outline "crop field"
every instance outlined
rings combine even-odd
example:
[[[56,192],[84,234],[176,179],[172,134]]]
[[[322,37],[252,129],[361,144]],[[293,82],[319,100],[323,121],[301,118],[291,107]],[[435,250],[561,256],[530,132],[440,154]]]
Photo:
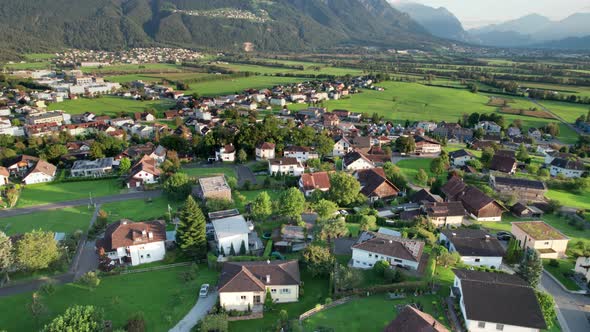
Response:
[[[332,67],[328,65],[309,63],[305,65],[303,70],[259,65],[231,63],[230,64],[218,65],[220,66],[235,71],[246,72],[250,72],[262,74],[274,74],[287,73],[309,75],[330,75],[341,76],[349,74],[352,75],[359,75],[363,73],[363,71],[358,69]]]

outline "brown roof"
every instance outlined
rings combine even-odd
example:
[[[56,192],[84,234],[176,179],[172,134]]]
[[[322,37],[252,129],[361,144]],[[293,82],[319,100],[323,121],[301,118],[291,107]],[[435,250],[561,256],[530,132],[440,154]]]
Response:
[[[54,176],[56,172],[57,167],[43,160],[39,160],[35,166],[28,172],[27,177],[29,174],[36,173],[42,173],[50,176]]]
[[[132,176],[142,171],[144,171],[151,174],[155,176],[159,176],[161,174],[161,170],[156,166],[157,164],[156,160],[146,155],[144,155],[132,168],[130,174]]]
[[[290,146],[284,149],[284,153],[291,152],[305,152],[303,153],[311,152],[313,149],[309,147],[301,146]]]
[[[462,179],[459,177],[453,176],[446,184],[441,187],[441,190],[445,196],[448,200],[456,200],[458,196],[462,193],[466,186]]]
[[[299,161],[296,158],[292,157],[282,157],[284,158],[277,159],[273,159],[269,160],[269,163],[272,165],[300,165]]]
[[[428,216],[433,217],[440,217],[459,216],[463,216],[467,214],[461,202],[454,202],[440,202],[428,203],[425,205]]]
[[[224,146],[224,153],[231,153],[235,152],[235,146],[234,148],[233,144],[228,144]]]
[[[0,166],[0,176],[9,177],[9,173],[7,168]]]
[[[496,154],[492,159],[490,165],[490,169],[502,172],[509,173],[513,171],[516,164],[516,159],[513,157],[505,156]]]
[[[222,270],[219,281],[219,292],[235,292],[264,291],[266,286],[300,285],[300,277],[299,266],[297,260],[291,260],[289,261],[268,261],[246,262],[227,262],[223,264]],[[271,277],[268,283],[266,277]]]
[[[411,306],[407,305],[389,325],[385,327],[384,332],[448,332],[450,331],[430,315],[419,310]]]
[[[39,160],[39,158],[33,156],[25,155],[19,155],[9,161],[8,166],[12,166],[13,165],[22,163],[27,162],[35,162]]]
[[[166,239],[166,227],[164,221],[134,222],[124,219],[108,226],[105,232],[105,236],[97,242],[97,247],[101,247],[107,252],[115,250],[118,248],[156,242],[165,241]],[[150,233],[152,234],[150,239]]]
[[[480,210],[490,204],[496,204],[500,209],[504,209],[495,200],[487,195],[477,188],[473,186],[469,185],[464,191],[461,199],[466,210],[473,214],[478,215],[475,212]]]
[[[372,164],[372,161],[366,157],[363,153],[356,151],[352,151],[354,152],[347,153],[343,158],[343,162],[345,165],[349,165],[360,159],[363,159],[370,164]]]
[[[441,231],[447,238],[450,243],[452,243],[456,251],[462,256],[502,257],[504,255],[505,251],[499,241],[484,230],[463,228],[449,230],[447,229]]]
[[[275,144],[273,143],[268,142],[264,142],[258,146],[259,149],[268,150],[274,150],[275,148]]]
[[[399,237],[392,236],[380,233],[370,232],[363,232],[356,243],[352,247],[370,252],[382,254],[388,256],[411,261],[419,262],[424,248],[424,242],[415,240],[411,240]]]
[[[397,187],[386,178],[383,168],[377,168],[362,170],[358,170],[356,173],[358,180],[362,187],[360,192],[367,197],[377,196],[382,199],[384,199],[397,196],[400,191]]]
[[[326,190],[330,188],[330,180],[328,172],[317,172],[315,173],[306,173],[301,176],[303,186],[303,190],[307,191],[309,190],[322,189],[326,189]]]
[[[411,202],[418,203],[424,202],[424,201],[433,203],[442,201],[442,199],[437,195],[432,194],[431,192],[426,189],[421,189],[412,196],[411,201]]]

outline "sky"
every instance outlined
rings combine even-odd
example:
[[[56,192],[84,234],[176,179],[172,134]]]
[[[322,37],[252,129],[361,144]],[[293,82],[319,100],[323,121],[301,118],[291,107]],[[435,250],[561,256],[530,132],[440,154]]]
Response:
[[[518,18],[529,14],[536,13],[550,18],[554,20],[559,20],[577,12],[590,12],[590,0],[392,0],[393,3],[400,2],[412,2],[424,4],[433,7],[445,7],[455,15],[462,23],[466,29],[472,28],[505,21]]]

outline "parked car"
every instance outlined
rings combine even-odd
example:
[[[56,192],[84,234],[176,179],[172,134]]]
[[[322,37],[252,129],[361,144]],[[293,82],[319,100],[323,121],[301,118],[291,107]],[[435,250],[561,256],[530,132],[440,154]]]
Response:
[[[209,293],[210,284],[203,284],[200,289],[199,296],[202,297],[207,297]]]
[[[500,231],[496,233],[496,235],[497,239],[503,241],[508,241],[514,237],[511,233],[504,231]]]
[[[339,211],[342,216],[347,216],[349,213],[345,210],[341,210]]]

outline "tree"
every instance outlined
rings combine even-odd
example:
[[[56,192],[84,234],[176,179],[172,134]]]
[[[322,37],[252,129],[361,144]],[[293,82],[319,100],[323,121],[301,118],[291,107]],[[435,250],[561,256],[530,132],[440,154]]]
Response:
[[[207,251],[206,228],[206,220],[202,211],[192,197],[193,196],[188,196],[184,205],[181,209],[179,215],[180,221],[177,228],[176,241],[180,249],[196,259],[205,257]]]
[[[549,178],[550,176],[550,171],[546,168],[540,168],[537,173],[538,176],[542,178]]]
[[[493,149],[490,147],[485,147],[482,153],[481,159],[480,157],[482,163],[487,166],[491,161],[495,153],[494,149]]]
[[[128,332],[144,332],[146,329],[146,325],[144,315],[142,312],[137,312],[132,315],[127,321],[127,322],[125,326],[125,330]]]
[[[126,174],[131,168],[131,161],[129,158],[125,157],[120,160],[119,169],[119,173],[122,174]]]
[[[376,216],[370,215],[363,215],[359,223],[361,231],[365,231],[374,230],[377,228],[377,222]]]
[[[239,253],[239,255],[244,256],[242,255],[246,255],[247,252],[246,247],[244,240],[242,240],[241,243]]]
[[[414,139],[413,136],[401,136],[396,140],[395,145],[397,150],[402,153],[410,153],[416,150],[416,144]]]
[[[101,281],[95,271],[89,271],[80,278],[77,282],[82,285],[86,286],[92,289],[98,287]]]
[[[386,162],[383,166],[384,171],[386,176],[397,188],[402,189],[407,188],[407,181],[405,177],[398,167],[396,166],[391,162]]]
[[[324,199],[320,199],[317,203],[313,204],[313,208],[316,213],[317,213],[320,220],[325,220],[333,216],[337,212],[338,208],[336,204],[331,201]]]
[[[48,161],[53,162],[58,162],[62,156],[67,155],[68,151],[65,145],[59,144],[49,144],[42,154]]]
[[[103,312],[93,306],[83,306],[77,305],[67,309],[64,314],[58,316],[50,323],[43,328],[42,332],[82,331],[85,332],[99,332],[104,330]]]
[[[467,166],[468,165],[476,169],[477,170],[481,170],[483,166],[481,162],[480,161],[476,159],[472,159],[467,162]]]
[[[524,144],[522,143],[521,143],[517,152],[516,157],[519,161],[524,161],[529,159],[530,157],[528,152]]]
[[[374,264],[373,269],[372,269],[376,276],[383,276],[385,270],[390,268],[390,264],[387,261],[383,260],[379,260]]]
[[[265,190],[258,195],[252,203],[251,208],[251,213],[253,218],[257,220],[266,220],[272,213],[272,202],[270,197]]]
[[[416,179],[419,184],[425,185],[428,180],[428,175],[423,169],[419,169],[418,173],[416,175]]]
[[[549,329],[553,326],[555,319],[556,321],[557,315],[555,309],[555,302],[553,297],[549,294],[539,291],[535,291],[536,295],[548,329]]]
[[[204,317],[201,323],[200,331],[207,332],[226,332],[229,330],[228,323],[228,318],[227,314],[216,314],[214,315],[208,315]]]
[[[357,288],[361,286],[363,282],[364,276],[361,270],[338,264],[336,268],[335,274],[336,288],[340,290],[347,290]]]
[[[348,174],[341,172],[330,175],[330,181],[331,185],[328,194],[328,198],[340,206],[348,206],[354,203],[358,202],[359,193],[361,189],[360,184],[354,177]]]
[[[28,270],[37,270],[46,268],[59,258],[59,253],[57,243],[54,238],[53,232],[44,232],[40,230],[35,230],[26,234],[17,242],[16,246],[15,255],[16,261],[19,265]]]
[[[517,272],[519,276],[520,276],[532,286],[530,287],[536,288],[540,281],[543,270],[543,265],[541,260],[537,251],[530,248],[526,250],[522,261]]]
[[[246,162],[248,157],[247,153],[242,149],[240,149],[237,154],[236,159],[239,164],[242,164]]]
[[[235,248],[233,244],[233,241],[230,246],[230,250],[229,255],[231,256],[235,256],[236,254]]]
[[[184,173],[175,173],[166,179],[163,185],[163,191],[169,198],[177,201],[185,199],[186,197],[190,195],[192,189],[188,175]]]
[[[332,270],[334,263],[335,259],[330,252],[328,248],[313,244],[307,247],[304,252],[303,255],[304,262],[307,264],[307,267],[314,277],[322,275],[327,276]]]
[[[274,306],[274,302],[271,295],[270,291],[271,290],[267,288],[265,296],[264,304],[264,308],[266,311],[270,311],[272,310]]]
[[[453,266],[457,264],[461,261],[461,256],[456,252],[451,253],[447,251],[443,251],[438,257],[437,262],[438,264],[443,266],[446,267]]]
[[[0,272],[4,272],[8,270],[8,269],[13,263],[12,242],[9,237],[4,234],[1,230],[0,232]]]
[[[94,159],[104,158],[105,156],[102,144],[98,142],[95,142],[91,144],[90,149],[90,156]]]
[[[522,254],[522,250],[519,246],[517,241],[515,238],[511,238],[508,244],[507,250],[505,255],[507,263],[513,264],[518,262],[521,258]]]
[[[434,158],[431,162],[430,168],[433,173],[437,175],[441,175],[442,174],[446,171],[448,167],[440,157],[438,158]]]
[[[305,208],[305,198],[302,192],[295,187],[292,187],[282,193],[279,200],[279,211],[281,215],[288,217],[292,219],[299,219]]]
[[[330,220],[324,221],[321,225],[320,237],[322,240],[326,240],[330,241],[332,239],[344,236],[348,233],[348,229],[345,222],[343,218],[336,218]]]

